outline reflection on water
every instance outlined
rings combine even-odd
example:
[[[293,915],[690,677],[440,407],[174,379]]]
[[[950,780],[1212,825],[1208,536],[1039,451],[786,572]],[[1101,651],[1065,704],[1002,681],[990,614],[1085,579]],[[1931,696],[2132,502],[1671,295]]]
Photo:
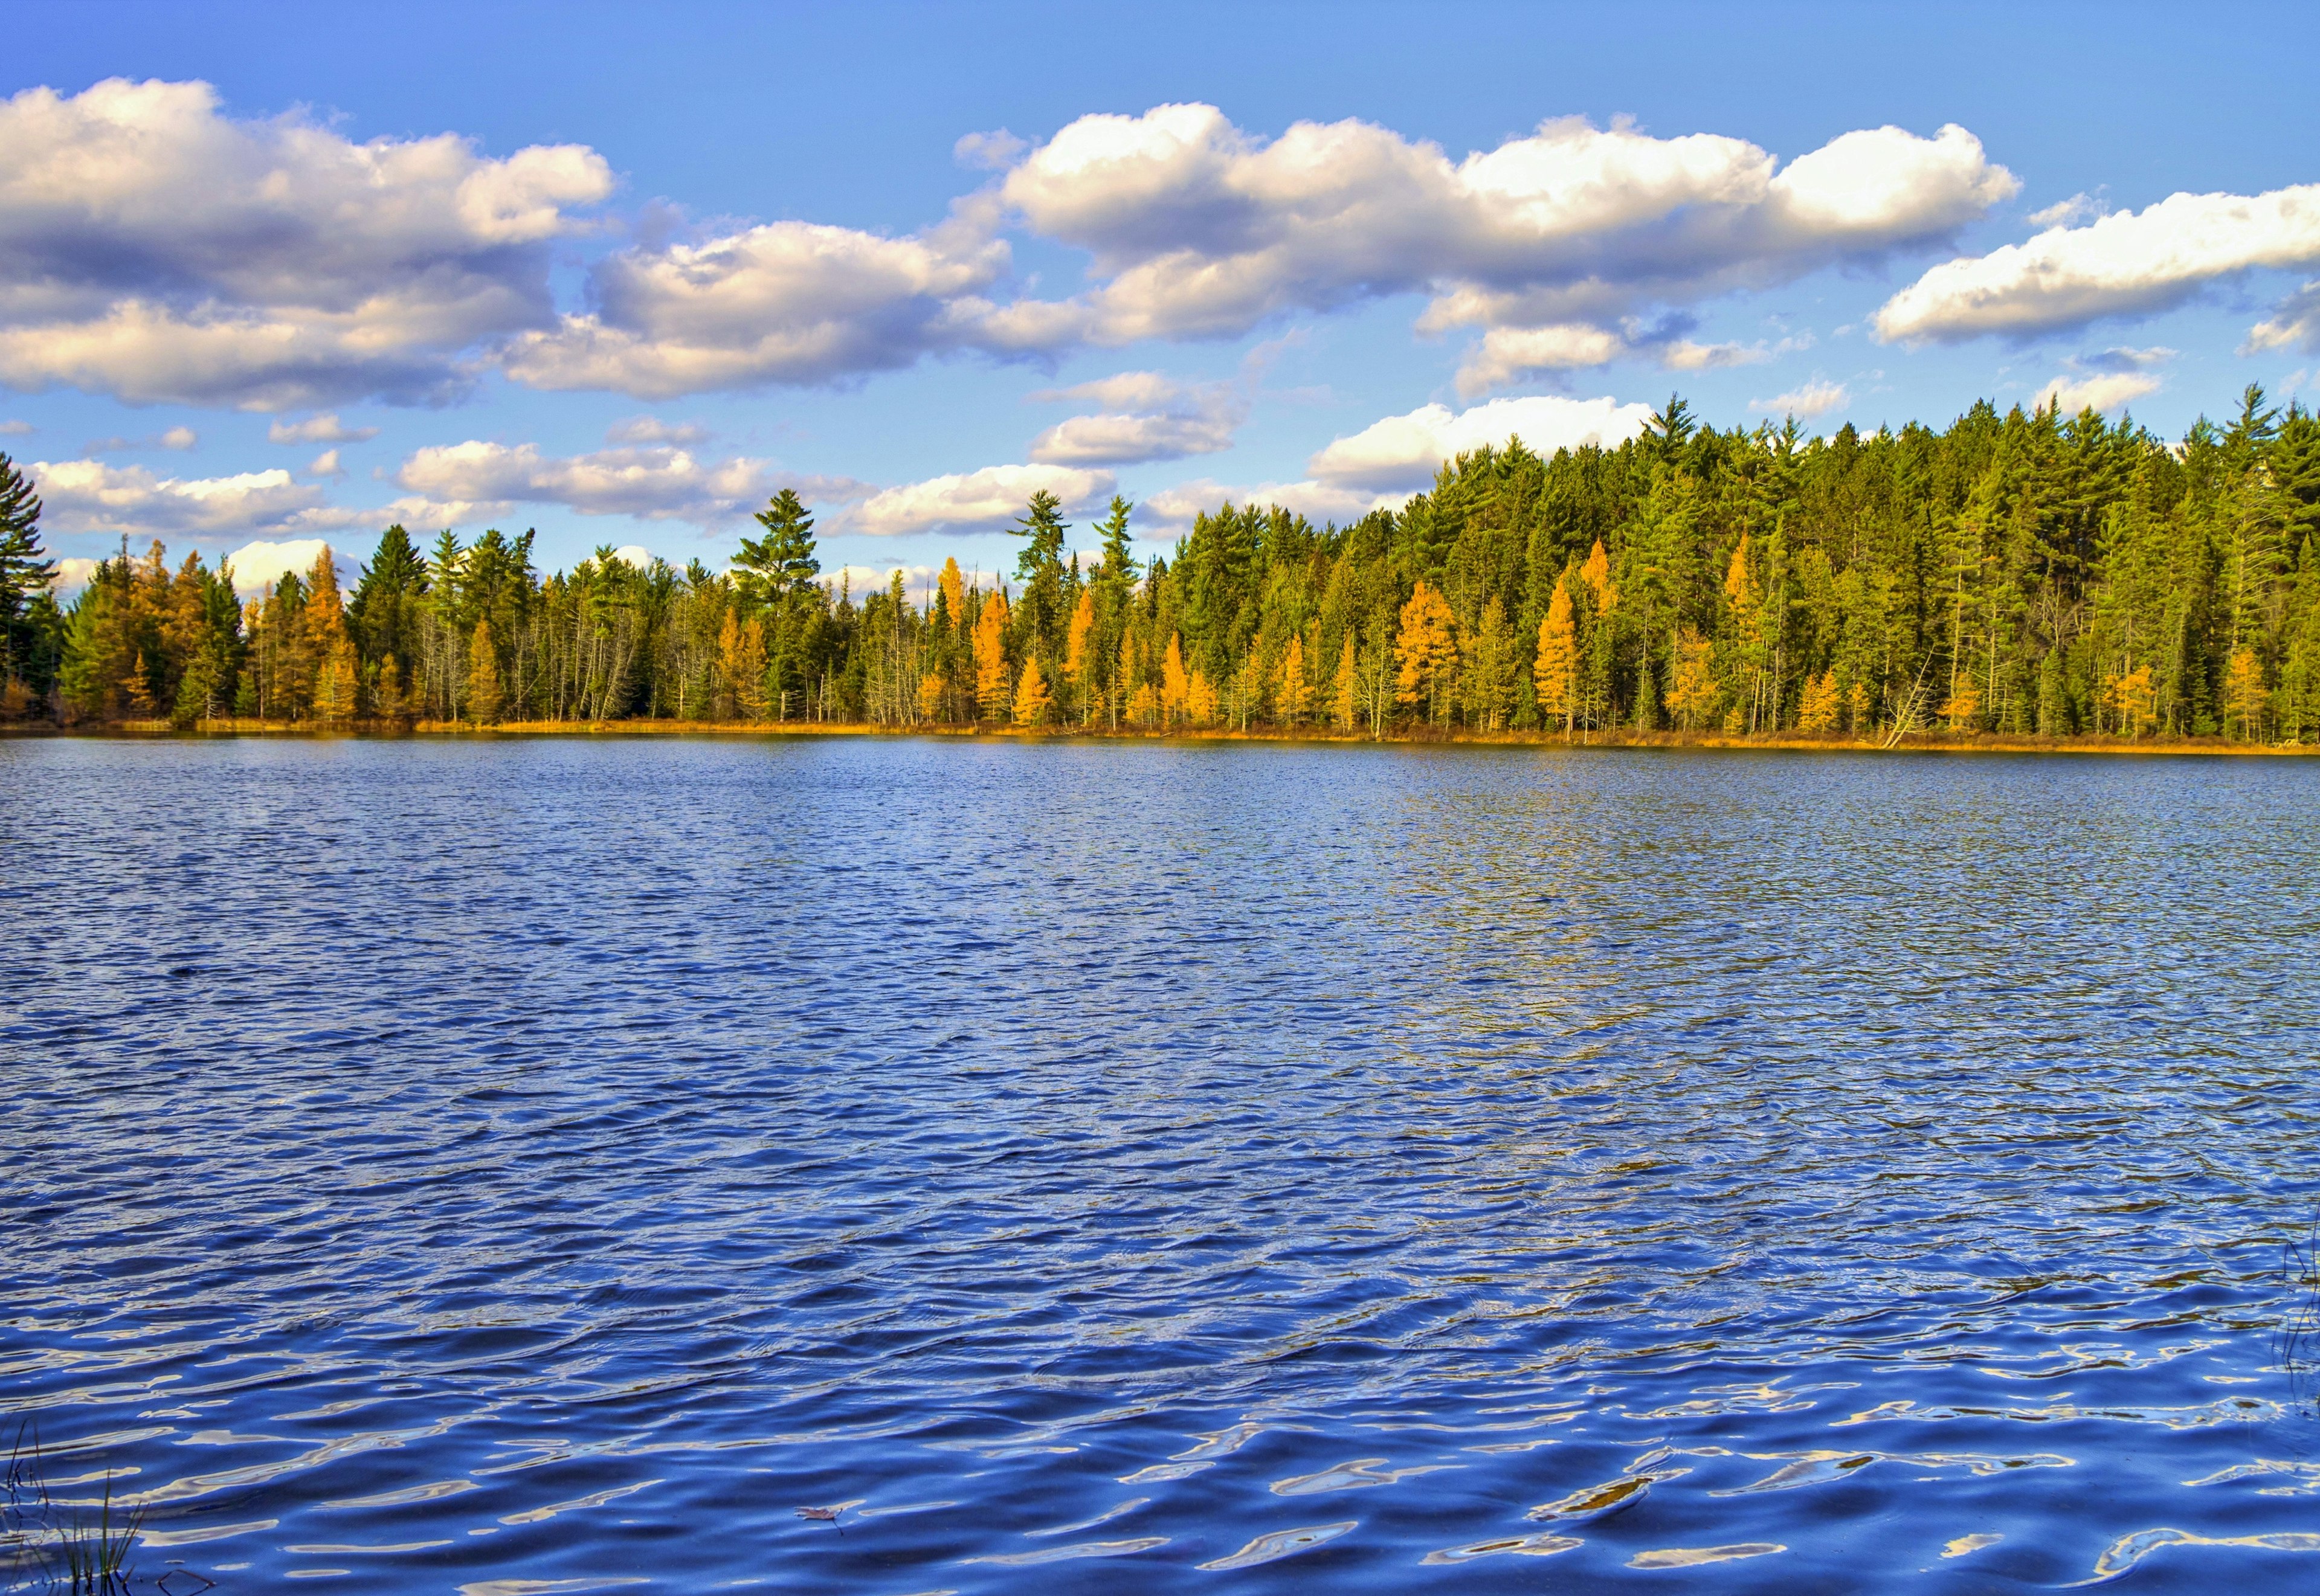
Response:
[[[138,1561],[253,1591],[308,1576],[336,1591],[838,1590],[1594,1590],[1675,1579],[1720,1589],[2310,1587],[2320,1458],[2300,1341],[2315,1180],[2314,768],[2292,763],[884,742],[433,744],[0,742],[0,1052],[8,1070],[0,1412],[37,1424],[55,1497],[91,1502],[104,1478],[148,1511]]]

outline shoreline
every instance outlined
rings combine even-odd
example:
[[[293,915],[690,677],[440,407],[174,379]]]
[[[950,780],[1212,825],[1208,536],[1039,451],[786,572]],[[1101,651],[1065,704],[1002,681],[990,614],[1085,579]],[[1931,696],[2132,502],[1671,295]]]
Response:
[[[1898,740],[1789,732],[1750,737],[1708,731],[1597,731],[1569,738],[1557,732],[1407,729],[1379,737],[1314,728],[1179,728],[1171,730],[930,724],[900,726],[866,722],[747,723],[657,720],[508,722],[483,729],[465,722],[421,721],[406,727],[362,722],[334,725],[217,719],[181,730],[159,720],[67,728],[48,724],[0,724],[0,736],[180,739],[258,738],[394,739],[575,737],[700,737],[768,739],[839,737],[920,738],[998,741],[1208,742],[1331,745],[1505,747],[1586,750],[1641,748],[1889,754],[2003,754],[2246,757],[2307,757],[2320,754],[2320,746],[2236,743],[2217,738],[2052,738],[1997,733],[1916,732]]]

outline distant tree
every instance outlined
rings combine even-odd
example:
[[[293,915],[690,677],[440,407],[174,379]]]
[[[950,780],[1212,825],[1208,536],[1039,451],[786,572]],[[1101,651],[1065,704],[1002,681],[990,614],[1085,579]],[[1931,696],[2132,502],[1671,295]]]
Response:
[[[502,687],[494,645],[488,620],[478,620],[469,642],[469,667],[467,687],[468,718],[478,726],[496,724],[501,713]]]
[[[1835,669],[1831,667],[1817,677],[1808,678],[1799,705],[1799,728],[1808,733],[1825,733],[1837,730],[1840,704]]]
[[[1567,581],[1556,584],[1546,613],[1541,621],[1534,665],[1534,682],[1539,713],[1550,721],[1560,717],[1568,739],[1572,722],[1578,655],[1570,585]]]
[[[1430,719],[1440,720],[1458,664],[1459,653],[1455,635],[1455,617],[1443,595],[1422,579],[1416,584],[1411,598],[1401,607],[1395,645],[1397,702],[1412,704],[1427,703]]]
[[[1292,632],[1282,663],[1282,682],[1276,699],[1276,709],[1282,722],[1292,728],[1301,723],[1309,711],[1312,695],[1306,676],[1301,637]]]
[[[1042,724],[1053,703],[1038,656],[1034,654],[1027,660],[1014,694],[1013,717],[1016,724],[1028,727]]]

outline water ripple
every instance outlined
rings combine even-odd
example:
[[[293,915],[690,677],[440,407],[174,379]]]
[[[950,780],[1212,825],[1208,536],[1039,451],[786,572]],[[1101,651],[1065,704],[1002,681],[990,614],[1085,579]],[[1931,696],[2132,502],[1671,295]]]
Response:
[[[840,742],[104,742],[0,740],[0,1052],[13,1088],[0,1104],[0,1413],[36,1432],[57,1511],[141,1505],[140,1564],[258,1591],[311,1577],[337,1591],[536,1596],[636,1586],[877,1592],[1155,1590],[1594,1590],[1680,1578],[1740,1591],[2053,1589],[2091,1581],[2301,1589],[2320,1465],[2311,1370],[2288,1333],[2312,1292],[2320,905],[2312,771],[2292,761],[1922,759],[1507,749]]]

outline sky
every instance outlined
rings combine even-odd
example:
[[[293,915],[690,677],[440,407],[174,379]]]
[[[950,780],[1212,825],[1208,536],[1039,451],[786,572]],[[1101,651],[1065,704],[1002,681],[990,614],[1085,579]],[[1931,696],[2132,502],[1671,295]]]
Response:
[[[0,6],[0,448],[40,483],[45,540],[73,580],[123,540],[231,558],[249,587],[331,545],[351,572],[394,521],[420,539],[534,528],[542,568],[569,567],[601,548],[721,569],[770,494],[792,487],[813,507],[826,570],[861,584],[1012,566],[1009,525],[1038,488],[1064,500],[1078,549],[1115,493],[1148,552],[1165,552],[1199,510],[1255,499],[1340,523],[1425,487],[1444,458],[1517,435],[1537,449],[1628,437],[1673,393],[1715,426],[1944,424],[1979,398],[2124,413],[2170,438],[2259,382],[2282,401],[2320,389],[2320,7],[2040,6],[1062,5],[483,5]]]

